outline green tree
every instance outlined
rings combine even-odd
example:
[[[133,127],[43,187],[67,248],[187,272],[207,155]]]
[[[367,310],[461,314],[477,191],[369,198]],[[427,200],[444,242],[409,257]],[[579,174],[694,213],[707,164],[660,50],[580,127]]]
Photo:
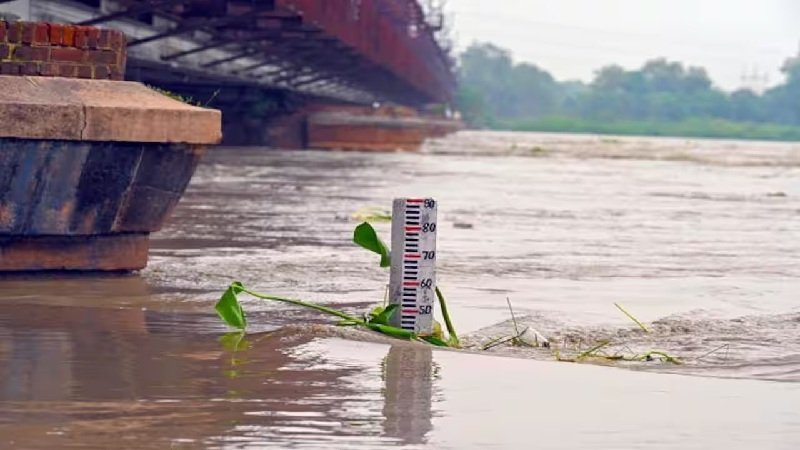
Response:
[[[482,93],[473,87],[461,85],[456,95],[456,105],[457,109],[461,114],[464,121],[472,127],[478,128],[482,128],[491,124],[492,119],[488,114],[485,100]]]
[[[554,112],[558,103],[558,85],[549,73],[531,64],[514,64],[509,52],[491,44],[473,44],[461,55],[458,73],[463,96],[474,101],[477,93],[482,94],[487,119],[498,118],[504,119],[522,117],[535,117]]]
[[[767,111],[769,111],[768,118],[776,123],[800,125],[800,56],[787,60],[781,69],[784,74],[786,79],[784,84],[775,87],[767,91],[764,95]]]
[[[787,138],[800,135],[800,131],[788,127],[800,125],[800,56],[788,59],[782,68],[786,81],[761,95],[748,90],[727,93],[714,86],[705,69],[659,58],[647,61],[639,69],[629,70],[615,64],[599,68],[590,84],[573,81],[558,82],[551,74],[531,63],[515,63],[509,51],[488,43],[475,43],[460,55],[458,67],[460,87],[456,104],[469,125],[519,128],[516,124],[527,124],[523,128],[546,130],[604,131],[614,129],[626,129],[667,134],[682,129],[693,135]],[[755,124],[764,124],[753,132]]]
[[[763,100],[751,90],[747,89],[740,89],[730,94],[729,99],[729,104],[727,118],[737,121],[747,121],[760,122],[766,119],[763,109]]]

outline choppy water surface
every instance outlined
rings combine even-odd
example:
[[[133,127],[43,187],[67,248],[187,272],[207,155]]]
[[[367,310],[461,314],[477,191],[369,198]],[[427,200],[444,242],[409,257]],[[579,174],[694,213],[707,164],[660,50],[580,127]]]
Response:
[[[135,448],[373,448],[389,446],[416,448],[794,448],[800,445],[800,188],[800,144],[467,132],[428,144],[424,154],[273,152],[255,149],[217,149],[209,153],[168,227],[153,238],[150,267],[138,275],[0,279],[0,448],[110,447]],[[439,199],[439,282],[449,297],[455,322],[471,343],[480,344],[512,330],[505,298],[510,298],[521,325],[533,327],[567,352],[580,352],[605,339],[609,355],[661,350],[679,357],[685,364],[621,363],[614,367],[554,362],[550,351],[500,346],[484,354],[441,351],[377,340],[372,336],[308,324],[327,320],[288,307],[249,301],[253,332],[236,354],[217,342],[224,330],[210,310],[219,293],[234,278],[260,291],[309,299],[357,311],[381,299],[388,274],[376,267],[375,257],[350,244],[354,211],[366,206],[389,207],[392,197],[430,195]],[[651,327],[645,335],[612,305],[618,301]],[[388,238],[388,223],[378,227]]]

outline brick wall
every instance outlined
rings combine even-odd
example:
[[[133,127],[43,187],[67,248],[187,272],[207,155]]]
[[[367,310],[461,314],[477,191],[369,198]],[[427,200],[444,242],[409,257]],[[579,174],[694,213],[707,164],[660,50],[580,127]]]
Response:
[[[54,76],[76,78],[124,80],[126,57],[126,40],[124,34],[118,31],[85,26],[56,24],[41,22],[7,22],[0,20],[0,75]]]

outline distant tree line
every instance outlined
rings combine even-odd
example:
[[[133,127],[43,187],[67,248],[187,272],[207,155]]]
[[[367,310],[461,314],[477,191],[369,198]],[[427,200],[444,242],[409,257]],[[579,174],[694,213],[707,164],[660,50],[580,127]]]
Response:
[[[465,121],[475,127],[527,130],[604,132],[628,134],[654,134],[799,140],[800,134],[800,58],[790,58],[782,68],[786,81],[759,95],[750,90],[742,89],[729,93],[714,87],[704,68],[690,67],[661,58],[648,61],[639,70],[627,70],[617,65],[609,65],[598,70],[590,84],[576,81],[559,82],[549,73],[533,64],[514,62],[509,51],[487,43],[470,45],[459,57],[458,74],[460,84],[457,105]]]

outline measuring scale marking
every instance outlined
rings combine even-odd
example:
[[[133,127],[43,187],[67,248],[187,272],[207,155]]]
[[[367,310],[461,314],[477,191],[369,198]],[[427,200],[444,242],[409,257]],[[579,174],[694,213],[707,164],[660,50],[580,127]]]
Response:
[[[390,279],[390,303],[399,305],[399,311],[393,316],[392,325],[423,335],[428,335],[432,333],[435,280],[436,215],[437,207],[435,200],[428,198],[394,199],[392,218],[392,255],[402,255],[401,259],[393,256]]]

